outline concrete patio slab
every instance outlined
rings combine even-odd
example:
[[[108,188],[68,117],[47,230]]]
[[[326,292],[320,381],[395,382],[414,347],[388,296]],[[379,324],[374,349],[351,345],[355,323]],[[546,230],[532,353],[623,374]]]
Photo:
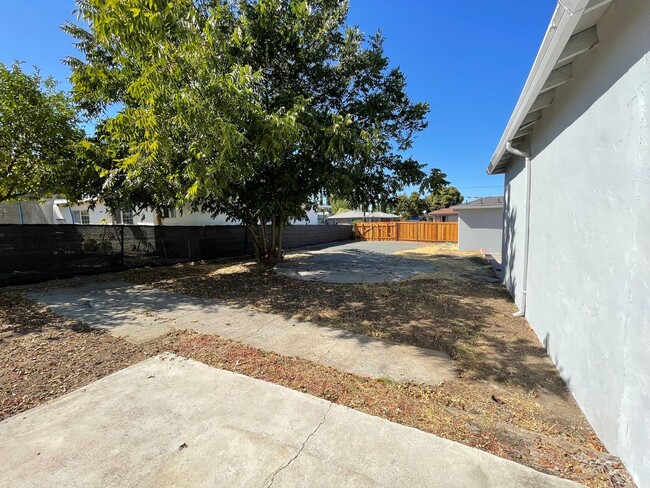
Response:
[[[579,485],[543,474],[493,455],[279,386],[211,367],[172,355],[162,355],[125,369],[48,403],[0,422],[0,487],[12,488],[135,487],[292,487],[299,486],[322,487],[416,487],[567,487]]]
[[[275,267],[276,273],[297,279],[333,283],[373,283],[399,281],[410,278],[421,273],[430,273],[436,270],[434,265],[426,261],[393,254],[398,251],[415,249],[426,245],[426,243],[398,242],[376,242],[366,241],[334,246],[302,253],[300,257],[284,261]]]
[[[58,289],[27,295],[32,299],[47,306],[60,315],[81,321],[91,326],[135,343],[147,342],[174,329],[191,329],[201,333],[215,335],[279,354],[304,358],[350,373],[376,378],[386,378],[399,382],[410,382],[437,385],[456,376],[456,369],[450,357],[444,353],[295,320],[284,316],[228,306],[213,301],[194,298],[171,292],[117,282]]]

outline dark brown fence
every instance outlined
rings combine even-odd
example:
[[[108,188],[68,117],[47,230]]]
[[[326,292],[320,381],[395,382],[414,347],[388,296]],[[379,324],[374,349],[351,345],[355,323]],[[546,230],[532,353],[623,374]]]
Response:
[[[252,246],[246,229],[241,226],[180,226],[46,225],[0,225],[0,286],[40,281],[79,274],[108,271],[134,267],[162,265],[194,260],[247,255],[252,253]],[[352,239],[352,226],[341,225],[311,226],[289,226],[284,232],[284,248],[289,249],[343,240]]]

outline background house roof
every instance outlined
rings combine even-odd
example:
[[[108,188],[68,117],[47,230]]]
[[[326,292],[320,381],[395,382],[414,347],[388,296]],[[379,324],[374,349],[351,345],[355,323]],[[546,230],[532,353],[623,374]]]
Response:
[[[601,19],[613,0],[563,0],[558,2],[555,12],[518,101],[487,169],[488,174],[502,173],[513,158],[506,150],[506,146],[509,141],[516,148],[522,148],[526,136],[532,133],[535,124],[541,120],[544,109],[554,102],[556,88],[571,80],[573,76],[573,61],[580,55],[586,52],[598,43],[597,22]]]
[[[503,207],[504,203],[504,198],[501,196],[493,196],[491,197],[484,197],[459,205],[452,207],[453,209],[460,210],[478,209],[491,208],[499,208]]]
[[[326,219],[330,219],[334,220],[339,219],[354,219],[391,218],[400,218],[400,216],[393,214],[381,212],[372,212],[351,211],[343,212],[331,216]]]
[[[400,218],[400,216],[395,214],[382,212],[372,212],[370,215],[375,218]]]
[[[428,215],[441,215],[454,214],[458,212],[452,208],[445,208],[430,212],[426,214]]]

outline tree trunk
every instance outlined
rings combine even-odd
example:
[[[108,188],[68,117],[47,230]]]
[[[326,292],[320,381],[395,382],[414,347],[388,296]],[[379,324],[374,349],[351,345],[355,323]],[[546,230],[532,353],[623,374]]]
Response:
[[[266,222],[261,222],[254,225],[247,225],[247,228],[252,238],[253,245],[256,258],[259,262],[271,266],[273,266],[282,259],[282,246],[283,232],[285,225],[282,218],[274,217],[271,220],[270,232]]]

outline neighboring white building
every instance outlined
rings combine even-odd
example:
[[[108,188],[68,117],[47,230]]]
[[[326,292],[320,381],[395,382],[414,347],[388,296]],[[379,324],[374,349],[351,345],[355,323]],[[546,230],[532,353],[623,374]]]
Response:
[[[400,216],[399,215],[382,212],[346,211],[327,217],[328,221],[335,224],[350,224],[356,222],[384,222],[400,220]]]
[[[561,0],[522,93],[489,166],[488,173],[505,173],[505,200],[502,268],[506,286],[553,359],[572,393],[607,448],[621,458],[640,487],[650,486],[650,0]],[[517,56],[512,48],[503,57]]]
[[[458,246],[460,250],[471,251],[481,251],[491,254],[500,254],[502,245],[503,221],[503,210],[504,206],[503,197],[483,197],[470,202],[452,207],[458,214]]]
[[[101,202],[96,202],[94,206],[89,202],[72,205],[63,199],[54,200],[53,211],[54,216],[53,223],[72,224],[104,224],[111,225],[115,224],[144,225],[197,226],[210,225],[240,225],[240,221],[228,221],[225,215],[221,214],[213,218],[209,213],[201,212],[192,212],[186,208],[182,212],[176,208],[168,211],[160,218],[156,212],[149,210],[143,210],[138,212],[124,211],[119,211],[114,214]],[[320,207],[316,210],[308,210],[306,220],[294,221],[292,225],[315,225],[325,223],[325,219],[328,212],[326,207]]]

